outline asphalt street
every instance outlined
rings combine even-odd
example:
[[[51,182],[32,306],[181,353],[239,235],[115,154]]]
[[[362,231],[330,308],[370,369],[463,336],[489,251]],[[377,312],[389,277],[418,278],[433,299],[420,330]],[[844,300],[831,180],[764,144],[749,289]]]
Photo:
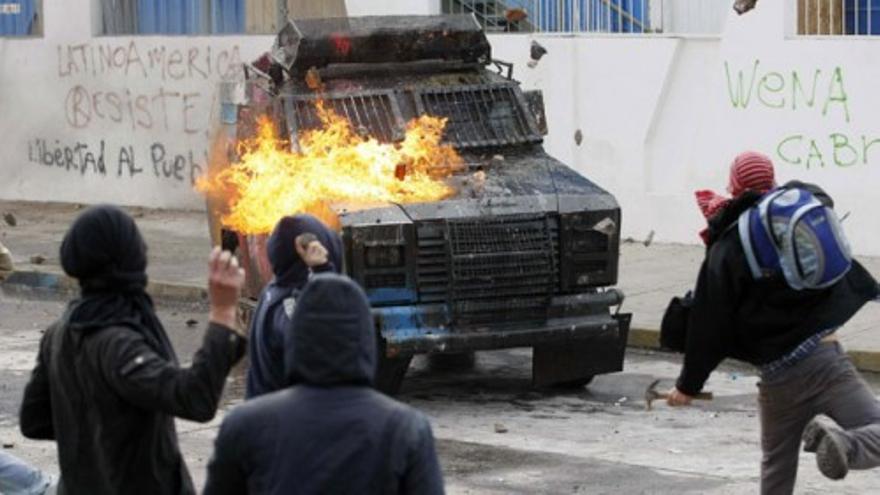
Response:
[[[519,349],[481,353],[473,369],[438,370],[425,359],[416,359],[399,398],[425,412],[432,422],[449,493],[475,494],[548,493],[631,494],[664,493],[756,494],[759,457],[755,378],[750,368],[732,363],[715,372],[707,387],[717,395],[714,401],[674,411],[659,402],[651,412],[644,409],[644,389],[655,378],[663,379],[662,388],[670,386],[678,372],[679,358],[668,354],[629,350],[625,372],[598,377],[588,387],[576,390],[535,390],[530,383],[530,350]],[[50,471],[57,471],[53,444],[22,439],[17,428],[17,410],[43,329],[64,311],[65,302],[52,294],[0,287],[0,439],[7,450]],[[221,413],[210,423],[177,422],[182,446],[196,484],[202,486],[213,440],[224,412],[241,400],[243,362],[229,379]],[[199,303],[159,302],[160,314],[182,361],[187,362],[200,342],[206,318],[206,308]],[[829,482],[817,472],[812,454],[801,455],[797,493],[873,494],[880,485],[880,472],[854,472],[843,482]]]

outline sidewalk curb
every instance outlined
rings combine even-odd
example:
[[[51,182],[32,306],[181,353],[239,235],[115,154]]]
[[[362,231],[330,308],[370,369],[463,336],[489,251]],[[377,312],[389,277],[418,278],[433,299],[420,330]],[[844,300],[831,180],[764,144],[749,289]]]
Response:
[[[638,328],[634,328],[630,330],[627,346],[637,348],[643,348],[655,350],[660,350],[659,340],[660,330]],[[846,350],[858,370],[868,372],[880,372],[880,352],[874,351]]]
[[[79,289],[76,281],[64,274],[50,271],[22,270],[13,272],[3,284],[23,286],[34,289],[55,291],[67,294],[74,293]],[[147,292],[156,299],[172,299],[192,302],[208,300],[207,290],[199,286],[158,281],[149,281],[147,288]]]
[[[76,281],[62,273],[48,271],[22,270],[11,274],[4,284],[24,286],[34,289],[57,291],[69,294],[75,293],[78,287]],[[208,301],[207,289],[193,285],[173,283],[161,281],[151,281],[146,290],[156,299],[170,299],[194,302]],[[632,328],[629,333],[627,347],[660,350],[659,341],[659,330],[646,328]],[[852,359],[856,367],[861,371],[880,372],[880,352],[853,350],[847,350],[848,354]]]

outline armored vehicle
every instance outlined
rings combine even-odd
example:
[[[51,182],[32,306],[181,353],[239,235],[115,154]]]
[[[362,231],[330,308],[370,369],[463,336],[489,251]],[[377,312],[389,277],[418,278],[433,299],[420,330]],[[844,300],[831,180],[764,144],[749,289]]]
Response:
[[[466,166],[456,173],[458,193],[440,201],[379,205],[336,212],[345,250],[345,272],[364,287],[373,307],[381,351],[378,386],[389,393],[397,390],[413,356],[420,353],[460,353],[525,346],[533,348],[533,378],[536,385],[586,385],[594,375],[622,370],[631,315],[616,312],[624,296],[613,287],[617,282],[621,216],[619,205],[611,194],[545,152],[541,143],[547,129],[540,92],[524,92],[514,78],[512,65],[491,59],[490,43],[473,16],[430,16],[426,17],[373,17],[290,21],[278,35],[268,66],[249,68],[249,103],[239,109],[237,128],[240,139],[253,132],[253,115],[268,112],[295,147],[299,133],[320,125],[314,106],[319,98],[361,132],[390,143],[402,139],[407,121],[424,114],[447,119],[443,139],[461,155]],[[249,274],[251,297],[256,297],[271,275],[265,258],[264,237],[239,236]]]

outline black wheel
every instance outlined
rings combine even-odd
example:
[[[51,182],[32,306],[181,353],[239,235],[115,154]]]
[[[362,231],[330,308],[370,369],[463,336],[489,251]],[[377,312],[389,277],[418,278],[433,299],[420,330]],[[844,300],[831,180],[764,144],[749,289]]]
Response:
[[[437,353],[428,355],[429,367],[432,371],[446,372],[451,371],[465,371],[472,370],[476,364],[476,354],[471,350],[470,352],[450,353]]]
[[[590,384],[595,376],[589,376],[573,380],[557,383],[553,385],[554,388],[563,389],[579,389],[584,387]]]
[[[412,355],[403,356],[387,357],[384,352],[380,352],[379,356],[375,381],[375,388],[389,396],[395,396],[400,390],[407,371],[412,360]]]

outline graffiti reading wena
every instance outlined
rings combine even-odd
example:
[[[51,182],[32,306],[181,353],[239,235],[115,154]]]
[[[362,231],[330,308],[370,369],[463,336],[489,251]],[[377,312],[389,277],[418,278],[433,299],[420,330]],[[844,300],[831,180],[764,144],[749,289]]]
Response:
[[[829,69],[816,68],[811,71],[794,70],[783,72],[763,68],[759,60],[755,60],[751,66],[745,69],[735,69],[727,62],[723,63],[731,106],[736,109],[760,108],[780,111],[803,112],[814,112],[818,116],[848,126],[851,122],[851,103],[846,90],[844,71],[838,65]],[[874,146],[880,144],[880,138],[862,134],[855,135],[839,130],[823,136],[809,136],[802,133],[791,133],[780,138],[776,147],[776,153],[783,162],[808,168],[830,165],[845,167],[868,164]]]

